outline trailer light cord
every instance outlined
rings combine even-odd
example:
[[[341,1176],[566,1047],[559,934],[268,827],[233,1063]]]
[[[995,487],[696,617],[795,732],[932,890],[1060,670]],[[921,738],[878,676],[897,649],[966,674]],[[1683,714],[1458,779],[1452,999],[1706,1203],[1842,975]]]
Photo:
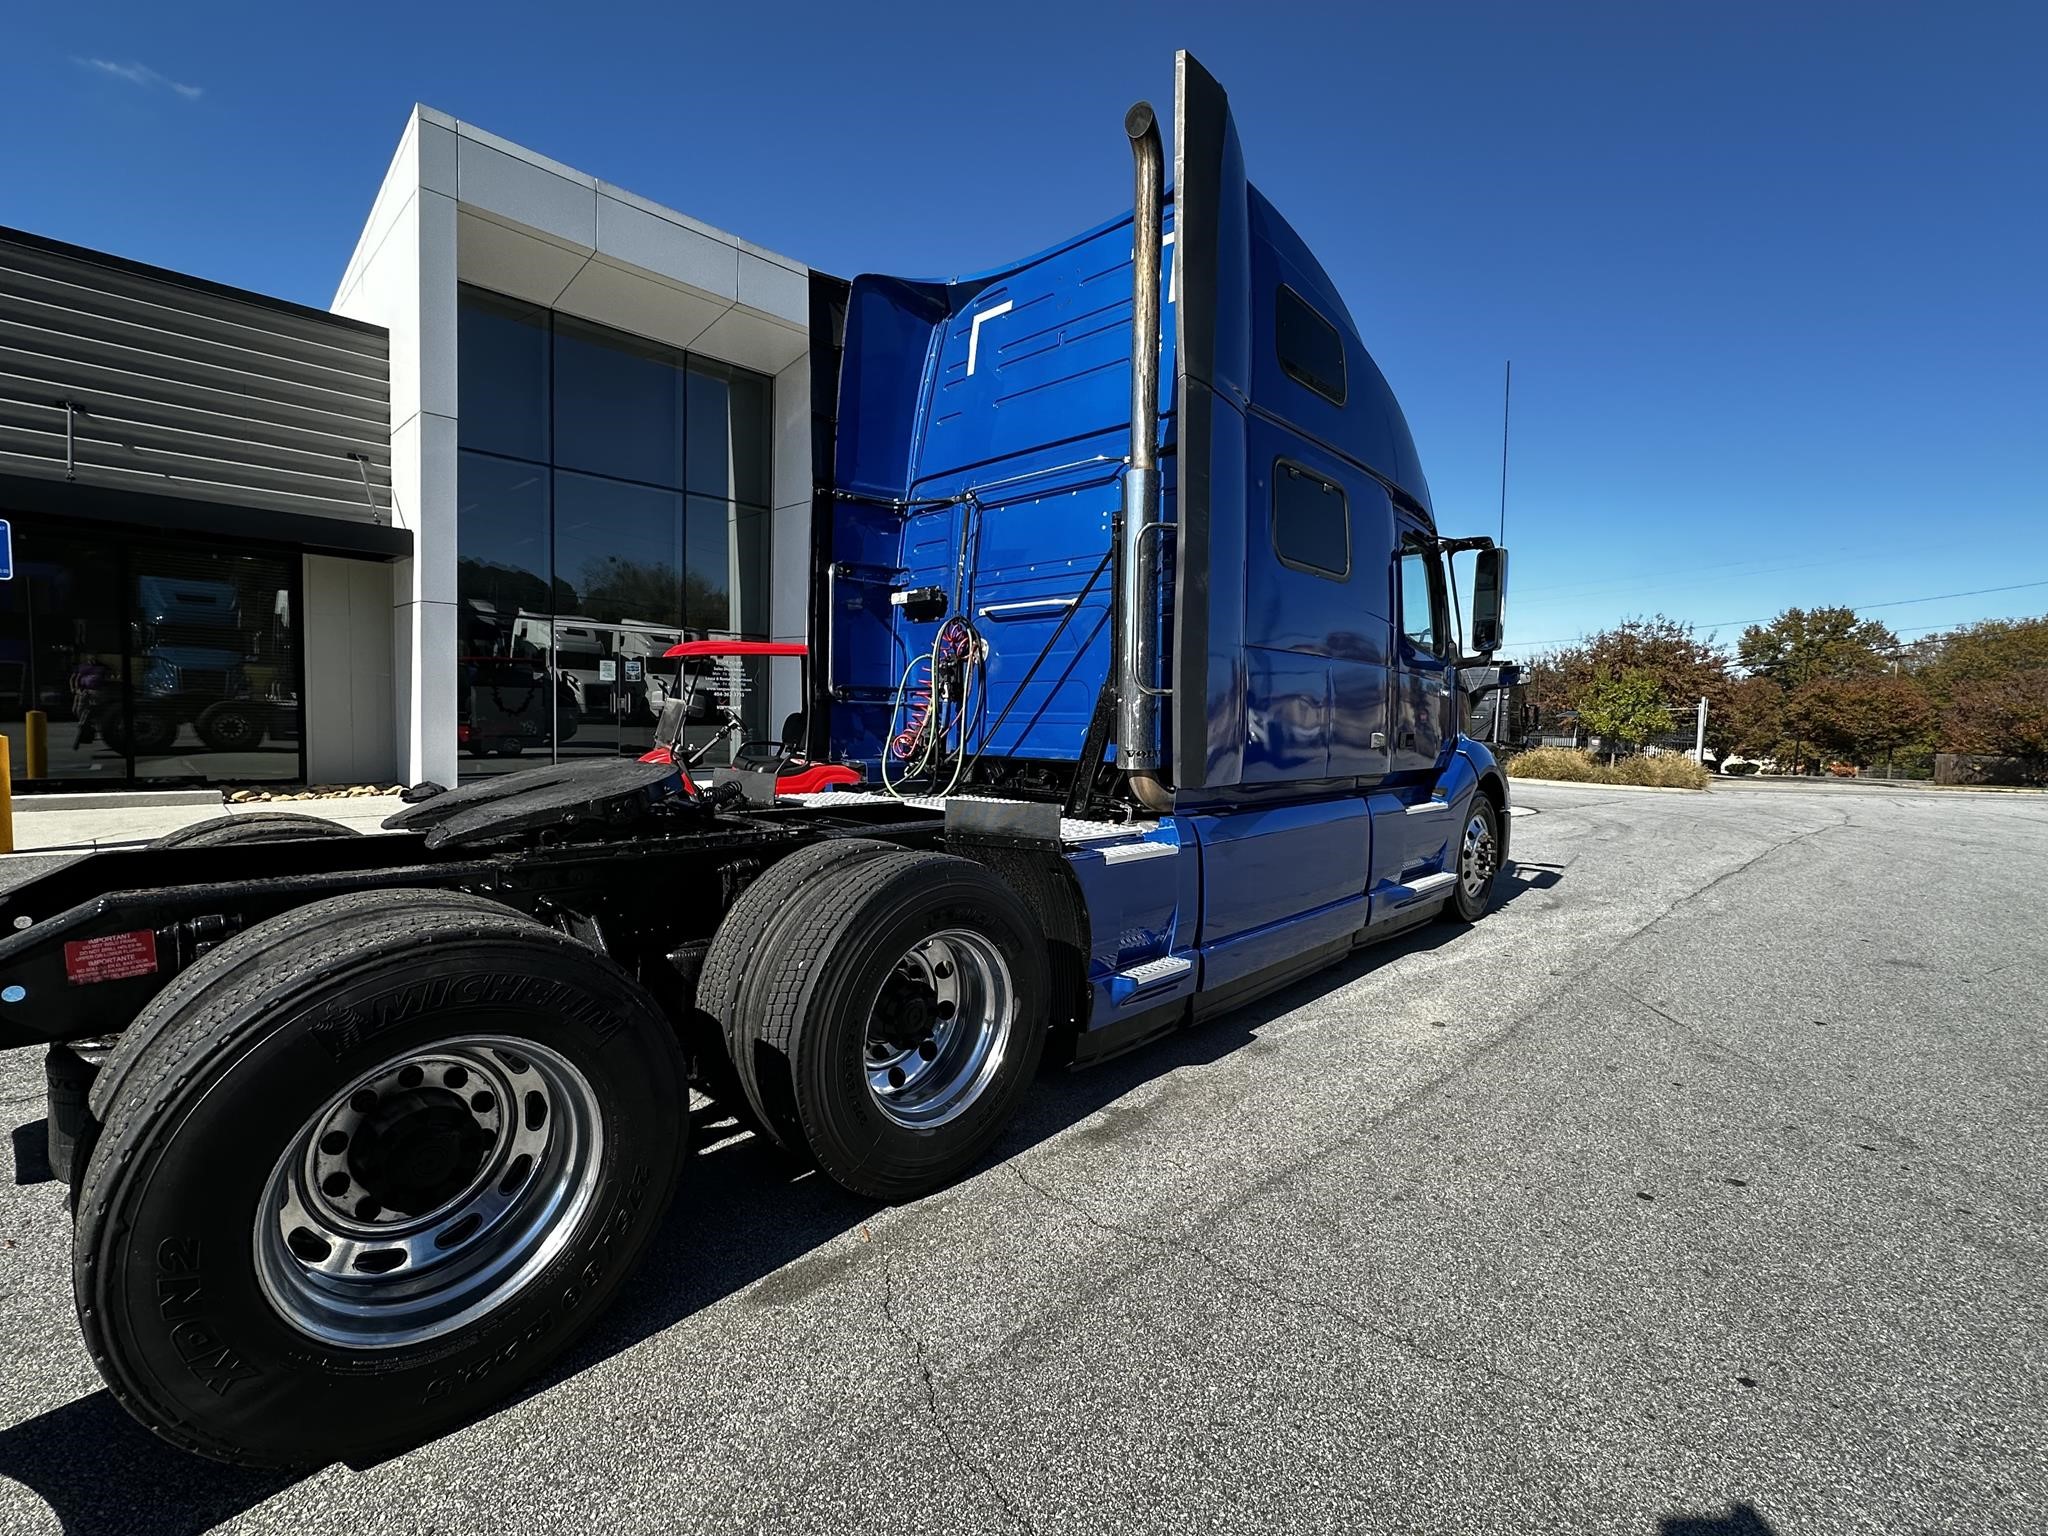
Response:
[[[977,695],[976,676],[986,648],[981,636],[969,620],[955,614],[940,626],[930,651],[915,655],[901,675],[890,717],[889,739],[880,759],[881,780],[887,793],[902,800],[906,787],[921,779],[941,798],[958,787],[969,765],[968,742]],[[951,774],[942,789],[937,785],[949,755],[953,758]],[[892,759],[905,764],[902,776],[892,780],[888,769]],[[959,742],[949,750],[949,742],[957,729]]]

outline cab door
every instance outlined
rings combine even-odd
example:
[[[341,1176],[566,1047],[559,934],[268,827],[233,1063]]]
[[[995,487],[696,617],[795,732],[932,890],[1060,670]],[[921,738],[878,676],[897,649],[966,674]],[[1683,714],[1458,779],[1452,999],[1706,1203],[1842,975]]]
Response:
[[[1391,776],[1397,780],[1432,781],[1445,747],[1453,681],[1448,634],[1448,608],[1441,567],[1431,539],[1420,527],[1402,522],[1396,562],[1396,700]]]

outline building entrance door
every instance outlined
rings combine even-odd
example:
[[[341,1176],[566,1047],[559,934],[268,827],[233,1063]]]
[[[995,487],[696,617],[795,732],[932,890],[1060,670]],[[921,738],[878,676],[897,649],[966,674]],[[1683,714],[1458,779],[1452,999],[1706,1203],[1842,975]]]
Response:
[[[653,746],[655,725],[674,682],[675,663],[663,660],[665,651],[684,637],[679,631],[634,624],[603,624],[576,617],[563,617],[554,623],[555,668],[560,681],[558,710],[566,717],[558,730],[558,761],[597,756],[638,756]]]

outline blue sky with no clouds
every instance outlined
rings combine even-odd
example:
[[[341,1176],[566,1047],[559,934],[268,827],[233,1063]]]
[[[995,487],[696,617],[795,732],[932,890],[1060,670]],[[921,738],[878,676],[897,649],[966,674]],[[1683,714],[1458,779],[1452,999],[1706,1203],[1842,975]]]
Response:
[[[1322,256],[1407,409],[1446,531],[1491,531],[1497,509],[1502,362],[1516,364],[1507,533],[1515,554],[1510,631],[1519,649],[1655,610],[1732,631],[1789,603],[1853,602],[1905,632],[1985,616],[2048,612],[2048,99],[2048,8],[2032,5],[895,5],[421,6],[145,6],[14,7],[0,60],[0,222],[319,305],[328,302],[412,101],[419,100],[827,270],[938,273],[979,269],[1027,253],[1129,204],[1121,110],[1140,95],[1169,107],[1173,48],[1191,47],[1230,89],[1251,173]]]

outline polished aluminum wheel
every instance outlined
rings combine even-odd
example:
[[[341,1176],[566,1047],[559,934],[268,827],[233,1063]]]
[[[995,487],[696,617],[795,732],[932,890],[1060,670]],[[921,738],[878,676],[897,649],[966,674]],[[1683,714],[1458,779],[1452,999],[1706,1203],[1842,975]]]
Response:
[[[332,1345],[365,1349],[406,1345],[440,1336],[503,1304],[557,1256],[594,1197],[603,1151],[603,1123],[595,1096],[583,1075],[560,1055],[530,1041],[478,1035],[451,1039],[388,1061],[351,1084],[302,1126],[276,1164],[255,1222],[255,1269],[270,1301],[296,1329]]]
[[[922,941],[901,957],[871,1008],[866,1035],[864,1067],[871,1096],[885,1117],[909,1129],[925,1129],[945,1124],[971,1108],[1000,1068],[1016,1023],[1017,1001],[1010,971],[998,947],[984,934],[965,929],[946,929]]]
[[[1496,838],[1492,827],[1485,815],[1475,811],[1469,820],[1464,833],[1459,872],[1462,891],[1468,902],[1484,902],[1497,868]]]

